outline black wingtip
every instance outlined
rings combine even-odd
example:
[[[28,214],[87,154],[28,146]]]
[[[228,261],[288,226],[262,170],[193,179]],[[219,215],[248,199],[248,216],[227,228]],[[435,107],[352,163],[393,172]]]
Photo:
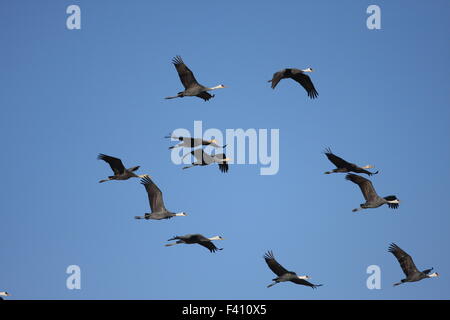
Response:
[[[175,65],[182,64],[184,63],[180,55],[176,55],[172,60],[172,63]]]
[[[146,185],[152,182],[151,181],[151,180],[149,176],[144,176],[146,177],[141,178],[140,183],[145,186]]]
[[[272,250],[268,250],[263,256],[264,259],[270,259],[268,260],[273,259],[274,259],[274,256]]]
[[[399,248],[396,244],[392,242],[389,246],[388,251],[389,252],[394,253],[395,250]]]

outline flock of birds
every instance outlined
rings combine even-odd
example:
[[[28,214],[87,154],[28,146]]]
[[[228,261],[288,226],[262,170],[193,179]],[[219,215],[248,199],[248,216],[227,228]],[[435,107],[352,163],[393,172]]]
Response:
[[[140,167],[136,166],[127,169],[119,158],[99,153],[98,159],[107,162],[113,171],[113,175],[99,181],[101,183],[114,180],[127,180],[131,178],[141,178],[140,182],[145,188],[149,201],[151,212],[140,216],[136,216],[135,219],[155,220],[169,219],[179,216],[187,216],[185,212],[176,213],[166,209],[161,191],[148,175],[139,175],[135,173]],[[372,165],[360,166],[349,162],[336,155],[328,148],[324,152],[329,161],[333,163],[336,168],[330,171],[326,171],[325,174],[340,173],[347,173],[345,179],[358,185],[366,201],[358,207],[351,211],[356,212],[364,209],[377,208],[385,204],[392,209],[398,209],[400,201],[395,195],[380,197],[375,190],[371,181],[355,173],[364,174],[371,176],[379,173],[367,171],[373,167]],[[226,145],[220,146],[216,140],[204,140],[200,138],[182,137],[169,135],[165,137],[174,140],[180,140],[179,144],[168,148],[189,148],[194,150],[184,156],[193,155],[196,161],[182,169],[198,166],[204,166],[217,163],[220,171],[224,173],[228,172],[230,159],[224,153],[214,154],[208,154],[201,147],[206,146],[211,146],[215,148],[224,149]],[[184,87],[184,91],[178,92],[176,96],[169,96],[164,99],[170,99],[188,97],[197,97],[207,101],[215,96],[207,92],[227,87],[221,84],[213,87],[206,87],[198,83],[193,73],[185,64],[180,56],[176,56],[172,61],[178,73],[180,80]],[[388,249],[398,261],[406,277],[399,282],[394,284],[394,286],[407,282],[415,282],[420,280],[439,276],[437,272],[431,273],[433,268],[422,271],[418,270],[410,256],[393,242]],[[310,287],[314,289],[323,285],[307,281],[310,277],[306,275],[300,276],[295,273],[284,268],[275,258],[272,251],[268,251],[263,257],[268,266],[277,277],[266,287],[271,287],[277,283],[289,281],[301,285]],[[299,83],[306,91],[309,98],[314,99],[318,97],[318,93],[311,79],[306,73],[314,72],[312,68],[301,69],[287,68],[273,74],[273,78],[269,81],[273,90],[282,79],[291,79]],[[174,242],[166,244],[167,247],[179,244],[198,244],[206,248],[213,253],[219,250],[212,241],[225,239],[220,236],[206,237],[200,234],[189,234],[181,236],[176,236],[168,240]],[[7,291],[0,292],[0,300],[10,295]]]

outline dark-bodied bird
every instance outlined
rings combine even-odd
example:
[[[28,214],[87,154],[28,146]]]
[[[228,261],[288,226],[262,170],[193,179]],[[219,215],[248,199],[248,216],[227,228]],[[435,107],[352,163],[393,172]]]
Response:
[[[174,146],[169,147],[169,149],[179,148],[181,147],[190,148],[194,148],[200,146],[211,146],[215,148],[225,148],[226,146],[227,145],[221,146],[220,146],[216,143],[218,143],[216,139],[206,140],[199,138],[185,137],[171,136],[167,136],[164,138],[168,138],[175,139],[180,141],[182,142]]]
[[[388,251],[394,255],[398,261],[403,271],[407,278],[401,280],[401,282],[395,283],[394,286],[397,286],[403,283],[408,282],[416,282],[426,278],[438,277],[440,275],[436,272],[429,274],[434,268],[423,270],[425,271],[419,271],[415,265],[413,260],[409,254],[404,251],[393,242],[389,247]]]
[[[360,173],[364,173],[370,176],[373,174],[377,174],[379,172],[377,171],[373,173],[366,170],[364,169],[369,169],[375,167],[371,165],[367,165],[362,167],[357,166],[356,164],[350,163],[332,153],[331,149],[327,148],[324,153],[327,157],[336,167],[337,168],[330,171],[325,172],[325,174],[338,173],[344,173],[351,172]]]
[[[207,154],[203,149],[196,149],[185,155],[183,159],[190,154],[194,156],[197,161],[193,162],[191,165],[183,167],[183,169],[187,169],[196,166],[205,166],[213,163],[217,163],[221,172],[225,173],[228,172],[229,167],[228,163],[233,159],[227,158],[225,154],[223,153],[212,155]]]
[[[358,185],[360,188],[366,201],[365,203],[360,205],[360,207],[352,210],[354,212],[364,209],[371,208],[377,208],[385,204],[386,204],[392,209],[397,209],[399,206],[400,200],[394,195],[387,196],[383,198],[378,195],[375,190],[370,180],[358,175],[352,174],[347,174],[346,179]]]
[[[180,56],[176,56],[172,61],[178,73],[180,79],[185,89],[184,91],[180,92],[175,96],[171,96],[164,98],[166,99],[181,98],[187,96],[195,96],[201,98],[206,101],[214,97],[214,95],[209,94],[208,91],[224,88],[226,87],[222,84],[214,87],[206,87],[198,83],[194,76],[192,72],[184,63]]]
[[[151,213],[147,213],[143,216],[135,216],[135,219],[144,219],[148,220],[151,219],[156,220],[169,219],[175,216],[184,216],[188,215],[185,212],[175,213],[168,211],[165,207],[161,190],[158,187],[150,178],[149,176],[145,176],[145,177],[141,179],[141,183],[145,188],[147,192],[151,210]]]
[[[287,68],[279,71],[273,74],[273,78],[270,80],[272,89],[275,89],[280,80],[290,78],[294,80],[300,84],[307,92],[308,96],[312,99],[317,98],[318,94],[309,76],[304,73],[309,72],[309,73],[313,72],[313,68],[299,69],[291,68]]]
[[[0,300],[4,300],[3,297],[6,297],[11,296],[8,292],[4,291],[1,291],[0,294]]]
[[[102,160],[108,163],[113,171],[115,175],[107,177],[108,179],[98,181],[101,183],[108,181],[115,180],[127,180],[131,178],[142,178],[147,175],[137,175],[133,172],[138,170],[141,166],[137,166],[126,169],[123,164],[121,160],[117,158],[103,154],[99,154],[97,159]]]
[[[269,284],[267,287],[271,287],[278,283],[290,281],[297,284],[311,287],[311,288],[315,289],[323,284],[315,285],[306,280],[311,278],[305,275],[306,276],[298,276],[295,272],[286,270],[284,267],[277,262],[272,252],[273,251],[269,251],[263,256],[266,262],[269,267],[277,276],[276,278],[272,279],[273,283]]]
[[[209,251],[213,253],[218,250],[222,250],[224,248],[217,248],[212,241],[215,240],[224,240],[224,238],[220,236],[215,236],[210,238],[206,238],[206,237],[200,234],[186,234],[188,235],[180,236],[176,236],[168,240],[169,241],[177,240],[176,242],[167,244],[164,246],[173,246],[179,244],[198,244],[202,246],[207,248]]]

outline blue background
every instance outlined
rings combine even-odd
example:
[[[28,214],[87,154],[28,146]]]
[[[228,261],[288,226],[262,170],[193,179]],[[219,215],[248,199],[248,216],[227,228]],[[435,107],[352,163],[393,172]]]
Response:
[[[9,290],[16,299],[450,299],[449,215],[448,202],[450,159],[449,144],[449,1],[266,1],[73,1],[2,1],[0,5],[0,84],[2,167],[0,214],[0,290]],[[203,128],[255,128],[280,129],[280,172],[273,176],[260,176],[260,165],[233,165],[225,175],[214,166],[184,170],[171,163],[168,147],[173,144],[162,137],[178,127],[193,130],[193,120],[203,120]],[[139,221],[132,218],[149,210],[146,194],[138,179],[100,184],[96,181],[112,174],[107,164],[95,159],[99,152],[120,157],[126,166],[141,165],[140,173],[150,173],[163,192],[168,209],[188,212],[189,216],[165,221]],[[380,195],[396,194],[403,201],[397,211],[384,207],[355,214],[350,211],[364,201],[359,189],[340,174],[324,175],[333,166],[321,152],[329,145],[336,154],[361,165],[374,164],[381,173],[371,179]],[[207,103],[197,98],[163,100],[183,89],[170,59],[179,53],[201,83],[210,87],[222,83],[228,86]],[[419,269],[434,267],[441,277],[393,288],[391,284],[405,277],[395,259],[386,249],[392,241],[412,255]],[[317,290],[286,283],[266,289],[274,276],[261,257],[270,248],[284,267],[312,277],[311,282],[325,284]],[[267,82],[275,71],[286,67],[315,68],[311,76],[320,95],[316,100],[308,99],[304,90],[293,81],[283,80],[274,92]],[[227,239],[216,244],[226,249],[213,255],[200,246],[163,247],[170,236],[197,232],[208,236],[221,235]],[[67,290],[65,269],[74,263],[82,269],[82,290]],[[382,290],[368,290],[366,268],[374,263],[382,269]],[[81,7],[81,30],[66,29],[66,8],[73,3]],[[381,6],[381,30],[366,29],[367,8],[371,3]]]

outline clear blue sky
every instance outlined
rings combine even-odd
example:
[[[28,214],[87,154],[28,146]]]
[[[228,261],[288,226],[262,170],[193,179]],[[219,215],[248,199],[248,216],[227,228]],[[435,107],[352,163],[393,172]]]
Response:
[[[450,185],[449,118],[449,1],[194,1],[29,1],[2,1],[0,13],[1,72],[0,119],[2,182],[0,208],[0,290],[8,290],[18,299],[450,299],[449,214],[447,201]],[[205,128],[280,129],[280,172],[273,176],[260,176],[260,165],[235,165],[224,175],[214,166],[184,170],[170,162],[169,141],[162,138],[177,127],[193,130],[194,120],[202,120]],[[383,207],[355,215],[350,210],[364,201],[358,188],[341,175],[323,175],[332,165],[321,152],[328,146],[337,154],[357,164],[374,164],[381,173],[371,179],[380,195],[396,194],[403,201],[398,211]],[[141,165],[140,173],[149,173],[164,193],[166,206],[173,211],[186,211],[190,215],[166,221],[139,221],[132,218],[149,211],[146,192],[137,179],[101,184],[97,182],[111,173],[106,163],[95,159],[99,152],[121,157],[127,166]],[[209,103],[196,98],[164,100],[165,96],[176,94],[182,87],[170,59],[179,53],[203,85],[227,84]],[[404,276],[395,258],[386,249],[393,241],[412,255],[419,269],[434,267],[442,277],[393,288],[392,284]],[[261,256],[272,248],[279,262],[292,271],[312,276],[312,282],[326,285],[316,290],[288,283],[266,288],[273,276]],[[274,92],[266,81],[279,69],[314,67],[312,78],[320,95],[316,101],[308,99],[305,92],[294,81],[282,81]],[[170,236],[197,232],[209,236],[220,235],[228,239],[217,244],[226,249],[213,255],[200,246],[163,247]],[[82,271],[82,290],[66,290],[66,266],[78,264]],[[366,9],[372,3],[382,7],[382,30],[366,29]],[[382,290],[366,289],[366,268],[374,263],[382,268]],[[66,30],[66,7],[73,4],[81,6],[82,30]]]

